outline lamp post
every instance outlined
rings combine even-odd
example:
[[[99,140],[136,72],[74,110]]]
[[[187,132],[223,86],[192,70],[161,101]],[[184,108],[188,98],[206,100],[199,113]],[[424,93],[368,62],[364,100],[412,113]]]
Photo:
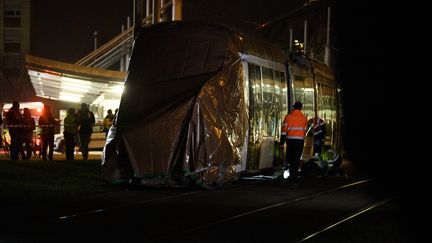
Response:
[[[98,32],[96,29],[93,33],[94,41],[94,50],[98,49],[97,48],[97,38]]]

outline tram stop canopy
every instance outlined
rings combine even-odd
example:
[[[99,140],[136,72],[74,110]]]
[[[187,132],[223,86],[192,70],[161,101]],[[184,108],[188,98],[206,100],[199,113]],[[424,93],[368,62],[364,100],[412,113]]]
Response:
[[[141,183],[148,185],[174,185],[180,183],[193,182],[206,186],[225,183],[234,179],[245,166],[241,159],[247,145],[248,111],[245,99],[248,95],[240,53],[258,53],[260,48],[243,36],[225,27],[211,24],[177,22],[163,23],[141,29],[134,44],[128,73],[115,125],[110,130],[102,157],[103,179],[113,183],[137,178]],[[265,55],[271,55],[275,60],[275,54],[267,51]]]

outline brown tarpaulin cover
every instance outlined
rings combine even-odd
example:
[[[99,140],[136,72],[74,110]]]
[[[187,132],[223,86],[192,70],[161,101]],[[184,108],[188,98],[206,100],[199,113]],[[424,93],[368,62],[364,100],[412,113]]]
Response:
[[[252,53],[260,48],[253,48],[240,34],[225,27],[211,24],[176,22],[155,25],[141,30],[134,44],[128,72],[115,126],[111,129],[102,157],[103,179],[114,182],[132,178],[139,178],[142,183],[152,185],[169,185],[180,182],[191,181],[204,185],[221,184],[236,178],[236,167],[239,163],[248,127],[248,113],[245,101],[245,80],[239,52],[244,53],[246,49]],[[266,53],[274,57],[273,53]]]

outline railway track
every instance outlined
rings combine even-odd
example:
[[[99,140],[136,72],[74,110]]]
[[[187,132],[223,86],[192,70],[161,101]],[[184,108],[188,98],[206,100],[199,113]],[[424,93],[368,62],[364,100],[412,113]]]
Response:
[[[356,217],[392,201],[392,197],[387,195],[371,196],[368,192],[373,185],[373,180],[348,180],[337,183],[330,181],[318,180],[302,183],[299,189],[290,189],[286,182],[279,180],[272,181],[248,181],[222,189],[210,191],[204,190],[181,192],[122,203],[114,203],[106,202],[105,206],[95,207],[89,210],[78,210],[72,213],[60,213],[54,216],[7,226],[0,229],[0,240],[8,243],[8,239],[24,241],[29,237],[36,237],[39,241],[65,239],[75,240],[98,238],[103,239],[109,242],[130,242],[134,241],[157,242],[222,242],[228,238],[240,242],[249,242],[260,239],[270,242],[279,240],[283,231],[285,242],[307,242],[328,230],[333,229]],[[136,194],[147,194],[149,190],[136,190]],[[111,232],[109,237],[101,232]]]

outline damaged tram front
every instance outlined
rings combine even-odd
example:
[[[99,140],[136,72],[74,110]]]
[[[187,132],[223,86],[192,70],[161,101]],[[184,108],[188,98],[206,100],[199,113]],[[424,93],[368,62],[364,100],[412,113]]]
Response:
[[[338,147],[337,87],[332,74],[319,64],[299,58],[286,66],[287,57],[283,51],[263,41],[251,38],[223,26],[213,24],[180,22],[160,23],[140,30],[134,45],[128,72],[115,126],[110,130],[102,158],[103,178],[111,183],[134,180],[149,185],[175,185],[193,182],[204,186],[219,185],[237,179],[242,172],[255,171],[281,166],[281,158],[278,144],[281,122],[295,100],[304,103],[304,114],[311,118],[315,116],[324,117],[328,130],[326,145],[334,148]],[[303,160],[311,156],[311,142],[306,139]]]

